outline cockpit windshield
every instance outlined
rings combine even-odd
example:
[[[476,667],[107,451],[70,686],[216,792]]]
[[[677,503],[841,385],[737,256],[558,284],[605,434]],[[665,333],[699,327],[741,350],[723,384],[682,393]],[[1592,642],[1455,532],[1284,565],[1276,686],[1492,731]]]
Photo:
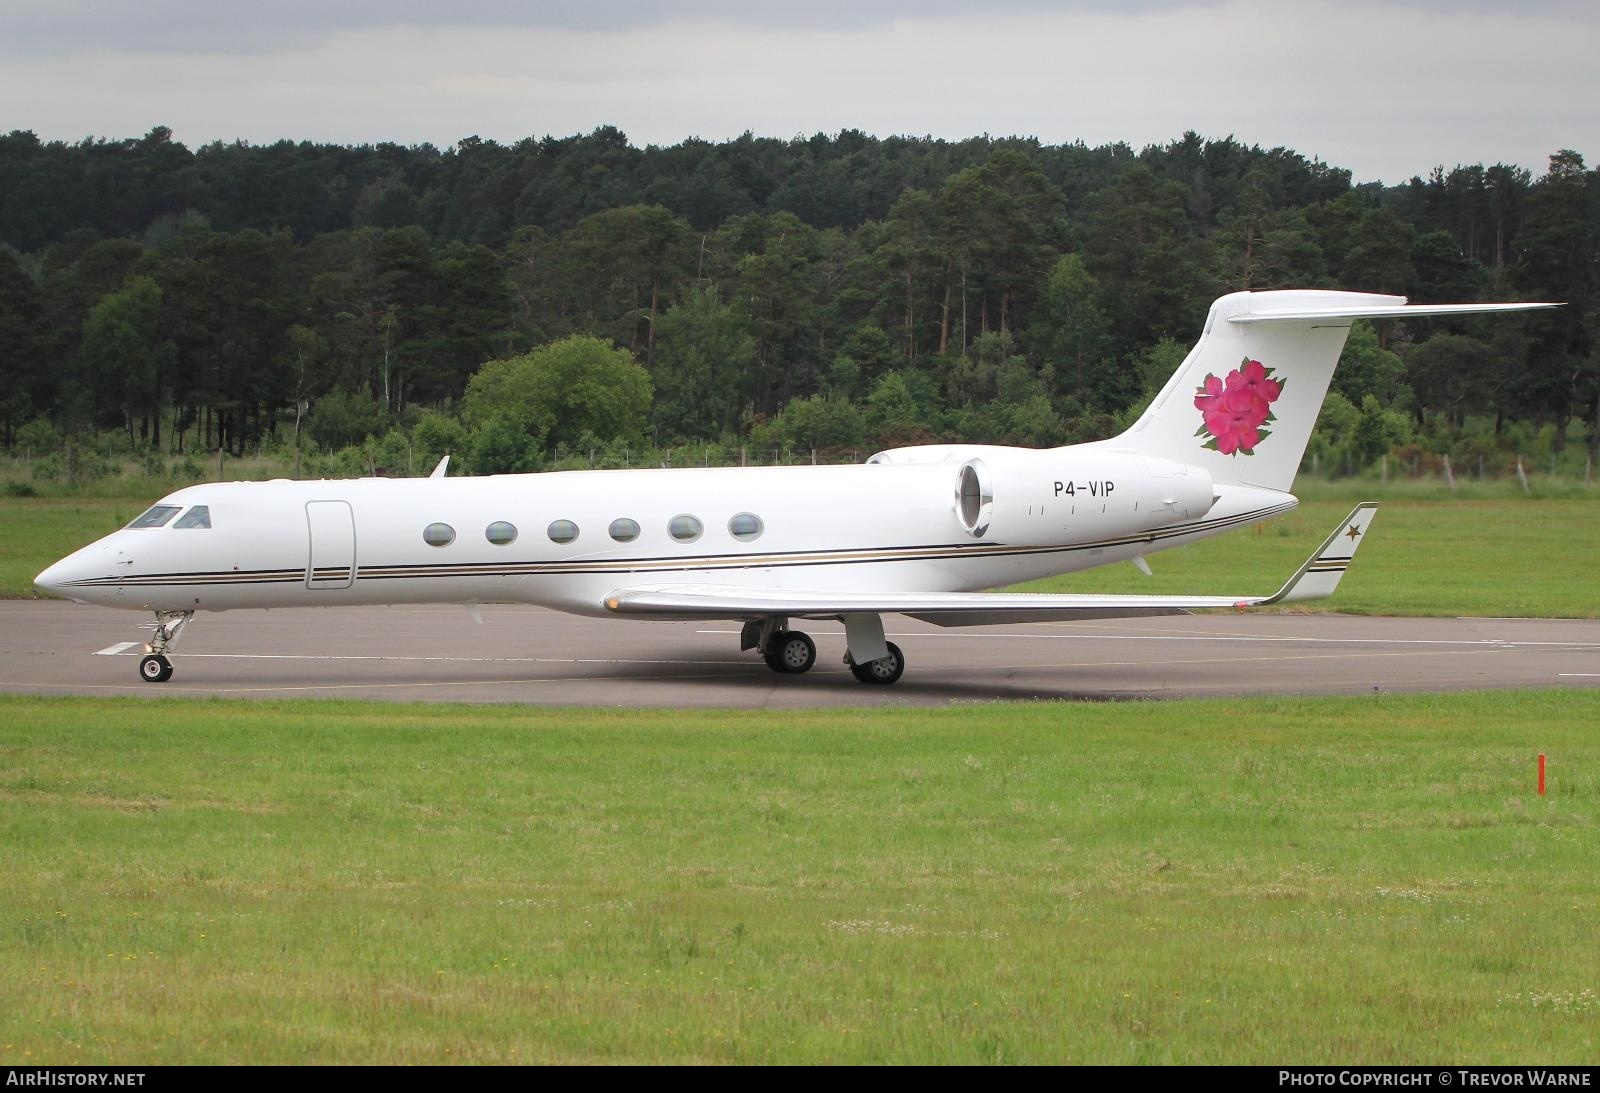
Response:
[[[152,507],[128,525],[127,529],[139,529],[160,528],[167,524],[175,515],[181,511],[181,506],[159,504]]]
[[[199,528],[210,529],[212,525],[209,513],[209,507],[205,505],[198,505],[191,508],[172,526],[176,529],[194,529]]]

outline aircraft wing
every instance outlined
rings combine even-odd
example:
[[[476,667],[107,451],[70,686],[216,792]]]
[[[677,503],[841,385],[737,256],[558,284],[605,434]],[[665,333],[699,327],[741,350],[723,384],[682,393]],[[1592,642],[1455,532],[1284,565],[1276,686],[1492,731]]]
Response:
[[[686,620],[709,619],[753,620],[771,617],[838,618],[848,614],[900,613],[941,626],[958,626],[1180,614],[1196,609],[1257,607],[1322,598],[1331,595],[1369,528],[1378,503],[1362,502],[1276,593],[1264,596],[1198,596],[971,593],[860,592],[747,588],[703,585],[634,585],[617,588],[604,599],[605,608],[613,614],[646,618]]]

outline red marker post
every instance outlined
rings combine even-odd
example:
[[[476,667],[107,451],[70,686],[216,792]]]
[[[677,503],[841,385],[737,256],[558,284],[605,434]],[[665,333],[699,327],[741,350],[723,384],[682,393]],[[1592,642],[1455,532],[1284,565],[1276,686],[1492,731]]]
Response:
[[[1538,756],[1538,794],[1543,797],[1546,793],[1546,754],[1541,752]]]

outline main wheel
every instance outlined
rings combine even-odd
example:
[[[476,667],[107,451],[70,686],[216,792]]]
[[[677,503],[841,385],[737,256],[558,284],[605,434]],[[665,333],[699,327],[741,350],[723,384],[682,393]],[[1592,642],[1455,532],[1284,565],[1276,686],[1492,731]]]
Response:
[[[163,683],[169,680],[173,674],[173,667],[168,659],[164,655],[158,654],[150,654],[141,659],[139,668],[140,676],[145,682],[154,683]]]
[[[816,648],[812,639],[805,633],[798,631],[783,631],[776,635],[769,644],[765,657],[767,665],[775,671],[792,674],[804,673],[814,665],[816,658]]]
[[[905,660],[903,652],[896,644],[890,642],[886,644],[888,652],[885,657],[863,664],[850,663],[851,672],[857,680],[863,683],[878,685],[891,685],[900,679],[905,669]]]

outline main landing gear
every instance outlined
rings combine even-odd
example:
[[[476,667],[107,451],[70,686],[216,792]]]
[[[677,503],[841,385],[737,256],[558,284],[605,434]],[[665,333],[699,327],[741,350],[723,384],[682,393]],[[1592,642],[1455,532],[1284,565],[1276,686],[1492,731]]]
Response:
[[[847,652],[845,661],[854,676],[858,681],[866,684],[889,685],[898,681],[904,673],[906,662],[903,652],[896,643],[886,642],[888,654],[884,657],[861,664],[856,664]]]
[[[170,645],[174,643],[185,626],[193,616],[193,612],[163,612],[157,611],[153,639],[146,645],[146,655],[140,660],[139,667],[140,678],[147,683],[165,683],[173,676],[174,669],[166,654]]]
[[[767,619],[747,623],[742,633],[742,649],[757,649],[770,669],[781,674],[799,674],[809,671],[815,664],[817,657],[816,644],[810,636],[800,631],[786,628],[787,619]],[[886,655],[859,663],[847,652],[843,660],[855,678],[864,684],[889,685],[898,681],[905,671],[906,661],[903,651],[895,643],[883,641],[881,626],[873,615],[867,629],[868,637],[875,636]],[[858,620],[847,617],[847,626],[857,625]]]
[[[768,667],[778,673],[800,674],[809,671],[815,663],[817,655],[815,643],[807,634],[794,630],[779,630],[765,644],[762,654]]]

